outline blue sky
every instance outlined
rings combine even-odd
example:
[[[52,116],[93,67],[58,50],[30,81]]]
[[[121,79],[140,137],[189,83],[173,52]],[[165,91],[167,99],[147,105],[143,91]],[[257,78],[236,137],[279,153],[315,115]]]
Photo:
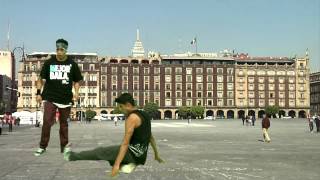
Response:
[[[216,52],[226,48],[248,53],[252,56],[291,56],[295,55],[304,56],[305,50],[309,47],[310,53],[312,70],[320,70],[320,0],[212,0],[127,0],[110,1],[100,0],[67,0],[42,1],[38,0],[0,0],[0,48],[6,48],[7,26],[9,20],[11,25],[11,47],[20,46],[24,43],[27,52],[40,51],[55,51],[55,39],[62,37],[69,40],[69,52],[96,52],[102,56],[129,55],[135,39],[136,28],[140,29],[142,42],[147,51],[152,50],[158,51],[163,54],[171,54],[176,52],[193,51],[190,42],[196,35],[198,39],[198,52]]]

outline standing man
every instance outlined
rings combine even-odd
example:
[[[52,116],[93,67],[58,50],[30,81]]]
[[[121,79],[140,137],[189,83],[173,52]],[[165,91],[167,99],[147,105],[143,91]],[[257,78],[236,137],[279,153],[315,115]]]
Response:
[[[252,126],[256,126],[255,125],[256,118],[254,114],[252,117]]]
[[[76,62],[75,62],[69,57],[67,55],[68,42],[63,39],[58,39],[56,42],[56,56],[52,56],[50,59],[45,62],[41,70],[40,76],[37,82],[37,101],[40,105],[44,99],[44,111],[42,131],[41,135],[40,146],[38,150],[34,154],[35,156],[39,156],[43,154],[46,150],[50,137],[50,133],[51,127],[55,121],[56,111],[58,108],[59,114],[59,118],[60,128],[59,132],[60,136],[60,142],[61,154],[68,142],[68,126],[67,119],[69,116],[71,107],[73,103],[72,102],[78,100],[79,96],[78,94],[80,85],[79,83],[83,78],[81,74],[80,70]],[[72,92],[72,85],[74,88],[74,95]],[[43,88],[42,94],[41,92],[42,86]]]
[[[118,118],[119,117],[115,116],[114,119],[115,126],[117,126]]]
[[[315,120],[316,127],[317,129],[317,133],[319,133],[320,131],[320,115],[316,115]]]
[[[3,120],[0,116],[0,136],[2,134]]]
[[[263,117],[262,122],[262,126],[264,141],[270,143],[271,140],[268,133],[268,130],[270,126],[270,121],[268,117],[268,115],[264,114]]]
[[[9,130],[9,132],[12,132],[13,130],[13,125],[14,121],[12,116],[10,113],[8,116]]]
[[[307,117],[308,120],[310,132],[312,133],[314,127],[313,123],[313,119],[309,113]]]
[[[149,144],[149,142],[154,151],[154,159],[160,163],[164,162],[159,155],[156,145],[155,139],[152,134],[151,129],[151,119],[149,115],[144,111],[138,110],[135,105],[133,97],[129,93],[125,93],[119,96],[115,101],[120,105],[121,110],[125,113],[126,117],[125,124],[125,131],[123,140],[120,146],[116,145],[117,146],[100,147],[92,150],[80,152],[79,153],[73,152],[69,146],[65,148],[64,155],[64,159],[68,161],[87,160],[103,160],[108,161],[111,166],[113,166],[111,176],[116,176],[121,169],[121,172],[129,173],[132,172],[137,165],[144,165],[146,161]]]

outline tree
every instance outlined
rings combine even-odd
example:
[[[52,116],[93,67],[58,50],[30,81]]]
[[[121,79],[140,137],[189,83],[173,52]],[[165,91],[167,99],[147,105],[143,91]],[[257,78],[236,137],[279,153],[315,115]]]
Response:
[[[185,106],[180,106],[182,107],[179,107],[178,111],[178,115],[183,118],[185,119],[188,118],[188,117],[190,113],[190,108]]]
[[[200,106],[192,106],[190,112],[191,116],[194,117],[198,118],[199,117],[203,116],[204,112],[204,107]]]
[[[280,109],[279,108],[278,106],[267,106],[265,110],[266,114],[269,116],[273,117],[277,114],[278,114]]]
[[[123,114],[125,113],[121,110],[120,106],[116,106],[112,112],[112,114]]]
[[[91,119],[92,119],[96,116],[96,112],[89,109],[90,110],[86,110],[85,115],[86,113],[86,118]]]
[[[144,105],[146,106],[143,107],[144,111],[148,113],[152,119],[159,118],[158,115],[158,111],[159,107],[157,103],[151,102],[148,103]]]

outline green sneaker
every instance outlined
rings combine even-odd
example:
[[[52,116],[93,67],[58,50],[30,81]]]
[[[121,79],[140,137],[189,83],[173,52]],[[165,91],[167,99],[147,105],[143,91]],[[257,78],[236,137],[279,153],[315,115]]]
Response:
[[[41,148],[39,148],[34,154],[34,156],[38,157],[39,156],[45,153],[47,151],[45,149]]]
[[[68,143],[65,147],[63,152],[64,160],[69,161],[71,161],[70,156],[72,152],[71,147],[71,143]]]

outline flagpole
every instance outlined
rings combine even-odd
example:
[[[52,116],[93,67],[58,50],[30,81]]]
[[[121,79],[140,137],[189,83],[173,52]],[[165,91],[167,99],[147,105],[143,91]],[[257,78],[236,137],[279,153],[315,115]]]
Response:
[[[196,38],[195,44],[196,46],[195,45],[196,49],[196,55],[199,53],[197,52],[198,50],[198,44],[197,46],[198,42],[197,35]]]

